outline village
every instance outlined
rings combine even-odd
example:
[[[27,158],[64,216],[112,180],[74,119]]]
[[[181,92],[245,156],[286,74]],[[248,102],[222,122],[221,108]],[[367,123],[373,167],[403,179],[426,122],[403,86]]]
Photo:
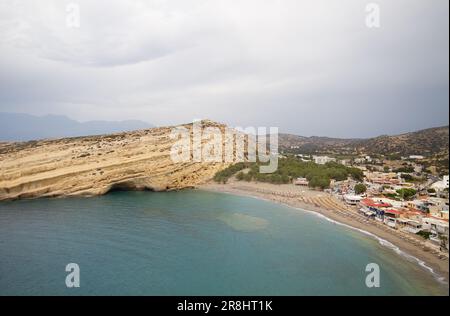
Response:
[[[426,158],[420,155],[412,155],[408,157],[403,157],[397,161],[387,161],[366,156],[345,160],[340,160],[326,156],[309,156],[297,155],[297,157],[305,161],[311,160],[320,165],[335,162],[346,165],[351,165],[363,171],[364,177],[363,181],[359,181],[349,178],[343,181],[337,181],[331,180],[330,187],[324,191],[341,201],[371,221],[385,225],[391,229],[421,236],[441,251],[448,253],[449,245],[449,175],[440,176],[426,171],[422,161]],[[309,186],[309,181],[305,178],[296,178],[293,183],[298,186]]]

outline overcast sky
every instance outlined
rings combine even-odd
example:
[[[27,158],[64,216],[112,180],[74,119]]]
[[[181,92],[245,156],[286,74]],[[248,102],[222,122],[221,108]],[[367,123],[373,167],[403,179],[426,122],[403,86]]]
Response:
[[[189,122],[197,118],[208,118],[237,126],[277,126],[282,131],[308,136],[363,137],[397,133],[448,124],[449,82],[448,0],[391,0],[375,1],[380,7],[380,28],[367,28],[365,7],[371,0],[199,0],[97,1],[87,0],[69,1],[59,0],[23,1],[1,0],[0,8],[0,112],[20,112],[39,115],[62,114],[81,121],[140,119],[160,126]],[[75,11],[67,10],[70,3],[78,4],[80,11],[80,27],[68,27],[67,22]]]

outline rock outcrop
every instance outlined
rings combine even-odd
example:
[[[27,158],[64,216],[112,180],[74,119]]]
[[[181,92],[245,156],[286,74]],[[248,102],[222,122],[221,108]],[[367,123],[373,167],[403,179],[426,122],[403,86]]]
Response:
[[[228,164],[222,162],[218,163],[189,162],[175,163],[171,160],[170,152],[175,140],[169,137],[173,127],[163,127],[109,135],[46,140],[16,143],[0,143],[0,200],[46,197],[75,196],[91,196],[104,194],[113,190],[149,190],[158,191],[175,190],[192,187],[203,183],[211,179],[217,171],[227,168]],[[226,128],[222,125],[209,121],[203,121],[203,126]],[[192,124],[182,125],[192,132]]]

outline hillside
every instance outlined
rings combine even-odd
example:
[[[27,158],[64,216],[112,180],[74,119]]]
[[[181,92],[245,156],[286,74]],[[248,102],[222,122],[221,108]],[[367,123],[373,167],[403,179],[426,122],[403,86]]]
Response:
[[[345,155],[350,154],[354,155],[359,154],[380,155],[399,155],[403,156],[414,155],[434,156],[432,155],[448,156],[449,138],[449,127],[445,126],[392,136],[380,136],[375,138],[365,139],[338,139],[322,137],[305,137],[286,134],[280,134],[279,143],[281,149],[286,151],[293,152],[316,154],[334,154]]]
[[[130,132],[108,135],[13,143],[0,143],[0,200],[42,197],[77,196],[90,196],[104,194],[113,190],[133,189],[161,191],[181,189],[198,185],[212,178],[216,172],[225,168],[228,164],[220,163],[200,163],[190,162],[174,163],[170,156],[170,151],[175,141],[169,137],[173,127],[162,127]],[[202,126],[223,128],[225,126],[205,120]],[[192,124],[182,125],[192,132]]]

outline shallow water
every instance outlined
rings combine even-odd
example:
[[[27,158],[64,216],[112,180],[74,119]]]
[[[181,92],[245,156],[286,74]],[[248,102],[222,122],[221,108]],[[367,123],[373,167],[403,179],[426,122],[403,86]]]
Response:
[[[437,295],[448,294],[448,286],[439,284],[432,276],[416,264],[406,260],[367,236],[330,222],[311,214],[266,201],[225,194],[197,191],[162,193],[138,192],[115,192],[105,196],[92,198],[46,199],[0,203],[0,294],[39,295],[276,295]],[[80,288],[70,289],[65,286],[65,265],[73,262],[80,266]],[[367,288],[365,281],[367,274],[364,269],[368,263],[377,263],[381,270],[381,288]]]

